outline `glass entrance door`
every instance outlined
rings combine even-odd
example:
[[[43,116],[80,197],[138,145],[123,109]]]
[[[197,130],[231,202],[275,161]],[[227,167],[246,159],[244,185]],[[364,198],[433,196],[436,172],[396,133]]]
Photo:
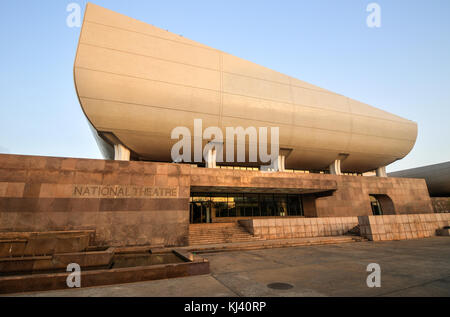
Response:
[[[190,223],[210,223],[211,221],[211,203],[208,201],[194,201],[190,203]]]

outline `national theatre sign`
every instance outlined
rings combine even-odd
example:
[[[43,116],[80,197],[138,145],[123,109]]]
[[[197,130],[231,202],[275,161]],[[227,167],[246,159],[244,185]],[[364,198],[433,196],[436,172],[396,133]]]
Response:
[[[127,185],[73,185],[72,197],[95,198],[170,198],[178,196],[178,191],[176,187],[151,187]]]

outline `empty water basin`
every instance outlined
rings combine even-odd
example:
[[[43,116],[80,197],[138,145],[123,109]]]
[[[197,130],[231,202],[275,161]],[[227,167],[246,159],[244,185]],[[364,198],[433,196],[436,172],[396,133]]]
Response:
[[[115,254],[113,257],[111,268],[117,268],[132,267],[145,266],[167,264],[179,263],[188,262],[172,252],[153,254],[145,252],[147,253],[135,253],[119,254]]]

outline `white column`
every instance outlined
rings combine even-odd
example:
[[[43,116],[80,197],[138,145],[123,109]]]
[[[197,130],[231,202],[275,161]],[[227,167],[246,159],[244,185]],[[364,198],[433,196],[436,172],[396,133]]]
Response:
[[[285,156],[283,155],[279,155],[278,158],[278,171],[281,171],[279,172],[285,171]]]
[[[217,164],[217,152],[215,147],[212,152],[212,156],[213,168],[216,168],[217,167],[216,162]]]
[[[329,166],[330,174],[339,175],[341,175],[341,168],[340,164],[341,162],[340,160],[336,160]]]
[[[380,167],[376,169],[376,176],[379,177],[387,177],[386,168],[385,166],[381,167]]]
[[[263,165],[259,167],[260,172],[261,171],[272,172],[280,172],[285,171],[285,156],[283,155],[279,155],[276,160],[269,165]]]
[[[206,167],[209,168],[216,168],[216,149],[214,148],[209,148],[208,151],[206,163]]]
[[[120,144],[115,144],[114,147],[114,160],[127,161],[131,160],[130,159],[130,150]]]

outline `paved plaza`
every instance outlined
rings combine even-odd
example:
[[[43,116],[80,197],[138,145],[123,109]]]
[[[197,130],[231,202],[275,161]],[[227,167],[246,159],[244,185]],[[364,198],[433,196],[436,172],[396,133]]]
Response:
[[[211,262],[211,274],[199,276],[107,286],[23,294],[27,296],[189,296],[195,297],[210,296],[450,296],[450,237],[434,237],[425,239],[381,242],[360,242],[329,245],[306,246],[244,251],[222,252],[201,254]],[[369,274],[366,270],[368,263],[378,263],[381,267],[381,288],[367,288],[366,279]],[[274,289],[267,286],[273,283],[286,283],[293,287],[285,289]]]

